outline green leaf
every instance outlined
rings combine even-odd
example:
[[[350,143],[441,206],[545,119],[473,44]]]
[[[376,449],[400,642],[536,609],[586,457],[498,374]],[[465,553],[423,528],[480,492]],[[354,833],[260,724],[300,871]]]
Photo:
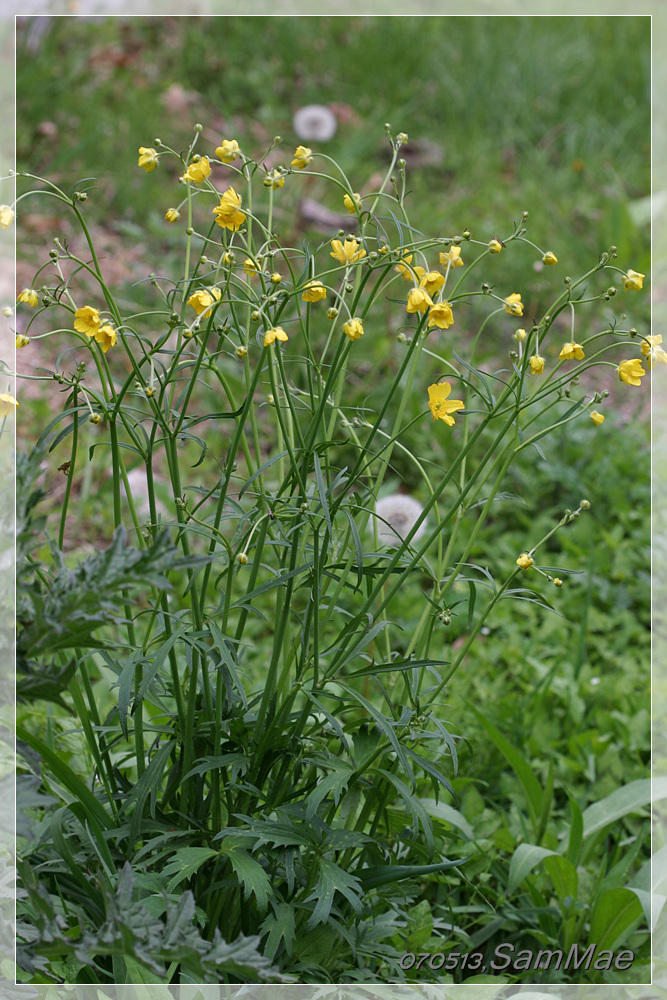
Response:
[[[541,861],[548,857],[556,855],[556,852],[539,846],[526,843],[522,843],[517,848],[511,860],[508,879],[507,893],[510,897],[526,877]]]
[[[589,937],[589,944],[596,943],[599,950],[613,950],[624,942],[643,916],[642,906],[635,892],[627,888],[615,888],[602,893],[597,902],[591,918]]]
[[[469,706],[488,734],[491,740],[502,754],[515,772],[525,792],[529,810],[535,832],[538,829],[543,797],[541,787],[531,768],[519,753],[501,734],[492,723],[487,720],[472,704]]]
[[[69,767],[64,761],[42,741],[17,723],[16,730],[17,736],[37,752],[55,777],[81,804],[86,811],[102,829],[109,830],[115,825],[100,803],[84,783]]]
[[[583,818],[581,810],[572,796],[568,792],[569,803],[570,801],[571,819],[570,832],[567,845],[567,859],[575,866],[578,864],[580,856],[583,837]]]
[[[306,898],[305,903],[316,900],[316,904],[307,926],[309,930],[328,919],[336,891],[340,892],[351,904],[356,913],[360,913],[361,909],[360,888],[360,878],[345,871],[339,866],[326,858],[320,858],[319,875],[317,883],[312,893]]]
[[[350,764],[345,761],[333,760],[327,763],[327,767],[331,767],[332,771],[325,777],[319,780],[316,787],[308,796],[306,800],[306,819],[310,821],[316,813],[322,801],[331,793],[337,806],[342,793],[346,788],[354,770]]]
[[[617,789],[605,798],[590,806],[583,812],[583,836],[585,840],[605,827],[627,815],[636,812],[651,803],[651,779],[646,778],[634,781]],[[653,782],[653,800],[667,796],[667,779],[662,778]]]
[[[568,897],[575,902],[578,894],[578,877],[576,869],[565,857],[555,854],[544,859],[544,869],[553,885],[560,902],[564,903]]]
[[[180,847],[177,852],[175,859],[163,868],[162,874],[166,876],[173,875],[167,885],[167,892],[171,893],[179,883],[191,877],[207,860],[218,856],[218,851],[209,848],[187,847]]]
[[[421,799],[422,803],[431,817],[446,822],[461,831],[465,838],[472,841],[475,839],[474,833],[469,823],[459,811],[444,803],[437,802],[431,798],[429,799]]]
[[[330,537],[333,537],[333,532],[331,518],[327,500],[327,494],[326,485],[322,473],[319,457],[315,451],[313,455],[314,468],[318,494],[320,502],[326,521]]]
[[[220,850],[227,856],[238,879],[243,884],[245,897],[248,898],[251,894],[255,895],[259,912],[263,913],[267,910],[269,897],[273,895],[270,879],[261,864],[251,856],[249,852],[229,837],[224,837],[220,843]]]
[[[407,879],[420,879],[432,874],[438,874],[449,869],[458,867],[464,864],[469,858],[464,858],[453,861],[447,861],[426,865],[387,865],[371,867],[357,870],[356,875],[365,891],[384,885]]]
[[[282,939],[287,954],[291,955],[296,938],[295,925],[295,914],[294,907],[288,903],[281,903],[274,906],[274,913],[267,916],[260,927],[262,936],[268,932],[268,937],[264,945],[263,952],[272,962]]]
[[[429,900],[423,900],[410,910],[407,929],[406,951],[418,953],[431,936],[433,929],[433,914]]]

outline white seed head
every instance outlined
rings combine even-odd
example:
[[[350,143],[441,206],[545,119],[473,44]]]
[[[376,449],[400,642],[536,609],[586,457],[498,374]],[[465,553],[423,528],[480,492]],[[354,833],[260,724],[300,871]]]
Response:
[[[337,129],[337,119],[333,112],[327,107],[322,105],[313,104],[302,107],[294,114],[293,121],[294,130],[299,139],[327,141],[333,137]]]
[[[377,526],[378,541],[381,545],[396,546],[406,537],[422,513],[423,508],[421,504],[409,495],[401,494],[394,494],[380,499],[376,505],[376,515],[375,522]],[[422,537],[425,531],[427,522],[423,521],[413,537],[412,543]]]

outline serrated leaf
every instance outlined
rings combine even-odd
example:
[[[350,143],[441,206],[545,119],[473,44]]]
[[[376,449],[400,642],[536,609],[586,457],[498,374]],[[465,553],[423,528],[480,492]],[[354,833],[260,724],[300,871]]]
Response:
[[[316,900],[315,907],[307,925],[309,930],[328,919],[336,892],[340,892],[350,903],[355,911],[359,913],[361,909],[360,888],[360,880],[326,858],[321,858],[319,865],[319,874],[317,883],[312,893],[306,898],[305,903]]]
[[[218,852],[209,848],[187,847],[178,848],[175,860],[166,865],[162,870],[162,874],[166,876],[173,875],[167,884],[167,892],[172,892],[176,886],[196,873],[207,860],[217,856]]]
[[[220,843],[220,851],[227,856],[237,877],[244,887],[244,894],[246,898],[254,893],[260,913],[266,912],[268,905],[269,896],[274,896],[270,880],[262,865],[243,848],[231,838],[225,836]]]

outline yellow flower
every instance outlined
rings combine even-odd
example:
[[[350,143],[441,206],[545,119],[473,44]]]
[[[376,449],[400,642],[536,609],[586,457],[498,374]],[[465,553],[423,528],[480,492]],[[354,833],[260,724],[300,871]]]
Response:
[[[117,333],[110,324],[106,324],[99,327],[95,334],[93,334],[94,338],[100,345],[104,354],[117,343]]]
[[[259,272],[259,268],[251,258],[246,258],[244,262],[244,272],[249,275],[251,275]]]
[[[518,342],[522,342],[526,339],[527,335],[525,329],[520,328],[513,334],[513,339]]]
[[[0,228],[4,229],[8,229],[15,217],[13,211],[8,205],[0,205]]]
[[[649,371],[656,364],[667,364],[667,353],[659,346],[663,340],[662,335],[658,334],[659,335],[649,336],[645,338],[641,345],[641,352],[647,359]]]
[[[364,333],[363,326],[361,320],[354,318],[343,325],[343,333],[352,341],[360,338]]]
[[[17,297],[17,302],[22,302],[27,304],[32,307],[38,306],[39,298],[37,292],[30,288],[26,288],[21,291]]]
[[[138,166],[143,167],[146,172],[150,172],[158,165],[159,157],[155,149],[146,147],[139,147],[139,151],[140,155],[138,161]]]
[[[558,262],[556,256],[553,252],[549,251],[543,255],[542,261],[546,265],[554,265]]]
[[[285,183],[285,176],[281,171],[276,168],[267,174],[263,181],[264,185],[273,189],[282,188]]]
[[[522,316],[524,307],[521,301],[521,295],[518,293],[514,293],[504,299],[506,312],[512,315]]]
[[[641,290],[643,286],[643,280],[645,275],[630,269],[622,278],[625,290]]]
[[[79,332],[83,333],[90,337],[95,336],[100,326],[100,315],[98,310],[89,306],[85,306],[75,310],[74,329]]]
[[[211,171],[210,160],[206,157],[202,157],[200,160],[191,162],[182,178],[193,183],[202,183],[204,179],[210,175]]]
[[[642,367],[642,363],[641,359],[622,360],[617,370],[620,380],[629,385],[641,386],[641,379],[646,373]]]
[[[276,327],[265,332],[264,345],[265,347],[269,346],[275,342],[276,340],[284,342],[288,341],[288,337],[284,330],[280,327]]]
[[[355,214],[361,207],[361,197],[359,193],[355,193],[351,196],[346,193],[343,200],[345,206],[351,214]]]
[[[0,417],[6,417],[15,411],[19,404],[14,398],[14,397],[7,393],[2,393],[0,396]]]
[[[530,362],[531,372],[534,374],[539,374],[543,372],[545,363],[545,359],[538,355],[536,355],[530,358]]]
[[[220,146],[215,149],[215,154],[223,163],[230,163],[240,155],[240,148],[238,142],[235,140],[222,140]]]
[[[605,416],[597,411],[591,411],[590,417],[594,422],[598,426],[602,424],[605,420]]]
[[[16,348],[20,349],[26,346],[30,343],[30,339],[26,336],[21,334],[16,334],[15,344]]]
[[[533,565],[533,561],[532,557],[525,553],[523,553],[517,558],[516,563],[522,570],[526,571]]]
[[[358,241],[353,238],[347,238],[343,244],[340,240],[335,239],[331,241],[332,252],[329,254],[342,264],[351,264],[361,259],[366,256],[366,250],[362,248],[360,250]]]
[[[461,248],[457,246],[453,246],[449,252],[441,252],[439,255],[440,264],[444,266],[448,264],[452,267],[464,266],[464,262],[461,258]]]
[[[572,341],[565,344],[561,350],[559,356],[559,360],[571,360],[575,359],[580,360],[584,358],[585,356],[582,346],[574,341]]]
[[[428,317],[428,327],[436,326],[442,329],[448,329],[454,322],[451,306],[446,300],[442,302],[433,304],[430,309]]]
[[[209,289],[201,289],[193,293],[187,301],[187,305],[190,305],[195,311],[198,316],[203,315],[204,318],[210,316],[213,304],[221,299],[221,290],[214,286]]]
[[[433,416],[433,420],[442,419],[449,426],[453,426],[455,422],[451,414],[464,408],[463,400],[448,400],[451,390],[451,384],[445,382],[432,385],[428,387],[429,399],[428,404]]]
[[[412,253],[403,257],[401,261],[396,266],[395,270],[402,275],[404,281],[409,281],[413,280],[413,271],[407,265],[411,264],[413,258]]]
[[[221,197],[220,203],[212,210],[217,224],[224,228],[236,231],[242,226],[247,216],[240,210],[242,202],[242,197],[231,186]]]
[[[406,308],[408,313],[425,312],[433,305],[433,301],[425,290],[421,288],[414,288],[409,291]]]
[[[177,221],[180,215],[177,209],[173,208],[169,208],[164,216],[165,220],[171,224]]]
[[[326,298],[327,292],[323,284],[317,280],[313,280],[308,283],[302,295],[302,300],[313,303]]]
[[[500,253],[503,248],[503,244],[496,238],[492,238],[489,244],[489,252],[494,253]]]
[[[303,170],[308,165],[312,162],[312,150],[309,148],[302,145],[298,145],[295,151],[294,157],[291,162],[291,166],[299,170]]]
[[[433,296],[445,284],[446,278],[439,272],[435,271],[431,271],[426,273],[420,278],[419,287],[424,288],[428,295]]]

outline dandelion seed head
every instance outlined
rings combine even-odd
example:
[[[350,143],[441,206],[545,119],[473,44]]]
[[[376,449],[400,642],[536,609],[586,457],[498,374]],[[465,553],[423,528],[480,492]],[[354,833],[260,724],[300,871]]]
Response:
[[[377,528],[378,540],[381,545],[398,545],[409,533],[423,511],[422,505],[409,495],[401,494],[394,494],[378,500],[376,507],[376,516],[375,521]],[[419,526],[412,539],[413,543],[425,534],[426,520]]]
[[[313,104],[302,107],[294,114],[293,121],[294,130],[299,139],[326,141],[333,137],[337,129],[337,119],[333,112],[327,107],[322,105]]]

